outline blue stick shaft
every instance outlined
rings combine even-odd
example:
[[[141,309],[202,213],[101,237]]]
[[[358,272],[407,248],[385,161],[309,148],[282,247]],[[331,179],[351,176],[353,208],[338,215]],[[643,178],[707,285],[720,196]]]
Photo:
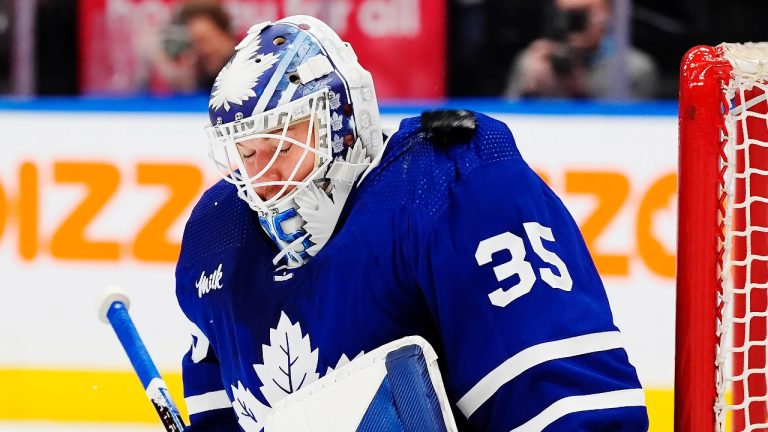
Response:
[[[107,317],[139,378],[144,389],[158,413],[165,427],[168,432],[182,432],[185,426],[176,406],[171,398],[166,385],[150,356],[132,320],[124,303],[120,301],[114,301],[110,306],[107,312]]]

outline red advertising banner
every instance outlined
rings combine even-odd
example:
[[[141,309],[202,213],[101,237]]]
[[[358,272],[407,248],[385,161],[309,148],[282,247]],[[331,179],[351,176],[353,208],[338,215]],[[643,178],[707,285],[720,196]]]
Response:
[[[440,98],[445,95],[446,50],[445,45],[446,11],[444,0],[220,0],[230,14],[236,35],[243,35],[251,25],[265,21],[274,21],[284,16],[302,14],[315,16],[326,22],[356,49],[361,64],[372,72],[379,99]],[[80,55],[81,90],[87,94],[125,94],[142,93],[169,94],[180,91],[170,82],[168,71],[177,66],[167,54],[168,39],[173,26],[169,24],[183,0],[80,0]]]

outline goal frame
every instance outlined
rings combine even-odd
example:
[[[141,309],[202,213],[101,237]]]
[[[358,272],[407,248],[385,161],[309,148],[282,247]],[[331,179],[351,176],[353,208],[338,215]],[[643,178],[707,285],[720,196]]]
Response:
[[[745,287],[753,283],[756,273],[752,273],[750,264],[733,265],[734,256],[746,256],[745,244],[751,242],[751,232],[745,223],[750,214],[768,217],[763,209],[753,211],[748,204],[737,211],[727,203],[741,200],[749,192],[750,182],[764,188],[767,180],[750,180],[751,168],[742,158],[749,158],[752,147],[741,145],[741,155],[729,160],[726,145],[729,139],[726,117],[732,104],[725,92],[733,77],[733,67],[724,54],[724,47],[702,46],[694,47],[686,53],[681,66],[679,111],[678,224],[675,385],[675,431],[719,431],[720,422],[728,411],[733,411],[733,430],[743,430],[745,418],[760,419],[761,429],[765,431],[766,403],[760,399],[765,395],[766,379],[753,371],[766,368],[765,346],[756,346],[758,340],[765,340],[765,330],[750,330],[748,322],[757,308],[765,309],[766,289],[738,292],[727,287],[731,278],[734,286]],[[722,390],[729,383],[733,384],[734,399],[727,410]],[[738,142],[749,137],[748,122],[729,138]],[[743,178],[726,185],[726,168],[724,161]],[[744,227],[737,239],[729,232],[733,226]],[[730,332],[737,350],[726,344],[726,332]],[[725,376],[726,361],[733,364],[730,375]],[[726,351],[733,355],[733,360],[726,360]],[[743,96],[745,92],[741,88],[737,95]],[[736,262],[750,262],[751,257]],[[753,392],[759,396],[752,400]]]
[[[715,418],[713,406],[716,396],[716,387],[714,370],[717,342],[715,312],[717,307],[718,265],[722,265],[723,257],[718,252],[718,240],[712,229],[720,224],[720,183],[719,160],[723,145],[721,134],[724,122],[721,112],[716,109],[701,109],[707,107],[717,107],[721,102],[721,88],[731,69],[730,64],[721,58],[714,47],[700,46],[690,49],[682,61],[679,104],[678,217],[675,384],[675,431],[715,431]]]

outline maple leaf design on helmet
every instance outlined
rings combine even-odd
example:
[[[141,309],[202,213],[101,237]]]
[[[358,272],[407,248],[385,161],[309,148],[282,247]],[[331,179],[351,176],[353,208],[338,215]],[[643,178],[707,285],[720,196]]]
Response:
[[[240,105],[246,100],[257,95],[253,89],[263,73],[278,61],[279,56],[273,53],[261,55],[255,55],[261,47],[261,42],[259,34],[251,34],[237,46],[237,50],[234,56],[220,72],[215,80],[209,104],[209,108],[218,109],[223,106],[228,112],[230,108],[230,103]]]

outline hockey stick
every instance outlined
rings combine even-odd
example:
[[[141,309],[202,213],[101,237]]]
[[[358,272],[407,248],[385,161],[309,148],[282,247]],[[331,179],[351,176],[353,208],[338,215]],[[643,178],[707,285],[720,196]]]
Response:
[[[117,288],[111,288],[99,307],[99,316],[102,321],[111,325],[126,353],[146,392],[167,432],[180,432],[184,430],[185,426],[176,406],[171,398],[167,387],[151,358],[128,312],[129,298]]]

